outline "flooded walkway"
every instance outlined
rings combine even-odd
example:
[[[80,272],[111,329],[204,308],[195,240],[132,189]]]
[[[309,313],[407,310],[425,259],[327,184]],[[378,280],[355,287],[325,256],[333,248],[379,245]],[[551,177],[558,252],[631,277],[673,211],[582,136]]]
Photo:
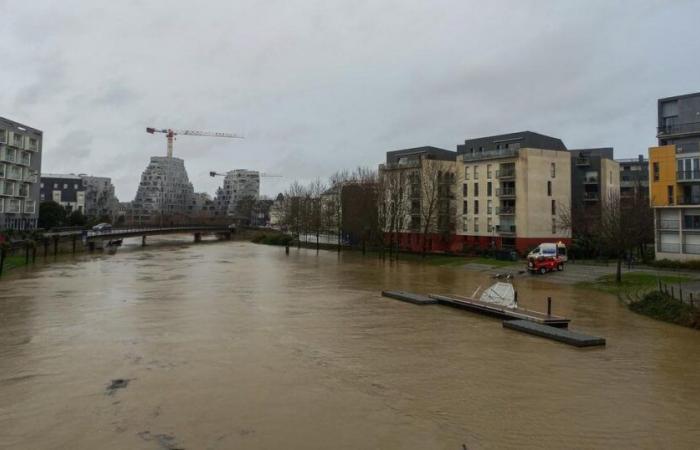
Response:
[[[578,329],[608,338],[607,348],[582,350],[504,329],[499,321],[447,308],[424,308],[380,297],[381,289],[444,293],[468,293],[491,282],[487,274],[406,262],[391,263],[355,254],[292,249],[288,257],[282,248],[244,243],[127,247],[112,256],[83,256],[30,270],[17,270],[0,280],[0,449],[40,449],[403,449],[604,448],[697,448],[700,433],[700,333],[632,314],[612,296],[545,282],[541,276],[516,279],[521,307],[544,310],[546,296],[554,297],[553,313],[570,317]]]

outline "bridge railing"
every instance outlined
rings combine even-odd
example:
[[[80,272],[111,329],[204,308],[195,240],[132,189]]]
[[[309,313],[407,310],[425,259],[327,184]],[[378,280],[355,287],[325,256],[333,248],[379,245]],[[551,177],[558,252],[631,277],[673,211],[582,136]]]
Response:
[[[115,235],[135,234],[144,233],[173,232],[192,232],[203,231],[216,232],[214,231],[223,232],[230,231],[229,226],[201,225],[192,225],[188,226],[158,227],[136,227],[112,228],[105,230],[88,230],[83,232],[87,238],[104,236],[107,237]]]

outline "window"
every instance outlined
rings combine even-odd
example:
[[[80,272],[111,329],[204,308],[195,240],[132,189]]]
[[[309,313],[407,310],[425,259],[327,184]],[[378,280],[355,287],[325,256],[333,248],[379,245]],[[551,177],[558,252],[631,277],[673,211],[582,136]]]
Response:
[[[464,200],[463,203],[463,213],[465,216],[468,212],[468,201]]]
[[[547,184],[547,195],[550,196],[552,195],[552,185],[551,181],[548,181]]]
[[[44,187],[44,183],[40,183],[40,188],[43,189]]]
[[[6,173],[5,167],[7,167],[3,164],[0,164],[0,177],[4,178]]]
[[[670,186],[667,186],[668,200],[667,204],[672,205],[674,204],[674,188],[672,185],[668,185]]]
[[[68,186],[65,182],[63,185],[63,189],[67,189],[68,187]]]
[[[462,193],[463,197],[467,197],[468,193],[468,185],[469,184],[465,183],[463,185],[463,191]]]
[[[473,168],[473,174],[475,181],[478,177],[478,166],[475,165]]]
[[[76,184],[74,184],[74,189],[77,190],[78,189],[78,185]]]
[[[492,214],[492,200],[487,200],[487,214]]]
[[[552,220],[552,234],[556,234],[557,231],[556,220],[554,217]]]
[[[487,166],[487,178],[490,179],[492,178],[492,166],[493,165],[489,164]]]
[[[493,232],[493,228],[492,219],[491,217],[488,217],[487,222],[487,231],[489,232]]]
[[[658,162],[654,162],[653,165],[653,180],[655,181],[659,181],[659,175],[660,171],[659,164]]]
[[[465,179],[468,180],[469,180],[470,177],[469,172],[469,166],[465,166]]]
[[[556,215],[556,202],[553,198],[553,200],[551,200],[551,213],[552,215]]]
[[[496,149],[500,149],[500,147],[501,149],[500,144],[496,144]]]
[[[555,163],[551,163],[550,172],[550,174],[551,178],[555,178],[556,174],[556,167]]]
[[[474,191],[473,195],[476,197],[480,196],[479,195],[479,192],[478,183],[474,183]]]
[[[474,232],[477,233],[479,232],[479,224],[478,220],[475,219],[474,224]]]
[[[487,182],[487,196],[492,196],[492,182]]]
[[[468,232],[468,218],[464,217],[462,223],[464,232]]]
[[[479,202],[478,200],[474,200],[474,214],[477,215],[479,214]]]

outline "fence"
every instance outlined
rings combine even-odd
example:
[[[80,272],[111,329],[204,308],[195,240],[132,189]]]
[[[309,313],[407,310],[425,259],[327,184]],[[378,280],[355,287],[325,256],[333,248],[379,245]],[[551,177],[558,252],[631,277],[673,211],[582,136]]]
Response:
[[[658,290],[666,294],[672,298],[688,305],[694,308],[700,308],[700,292],[689,289],[688,288],[684,291],[681,283],[675,284],[671,284],[665,283],[660,280],[658,282]]]

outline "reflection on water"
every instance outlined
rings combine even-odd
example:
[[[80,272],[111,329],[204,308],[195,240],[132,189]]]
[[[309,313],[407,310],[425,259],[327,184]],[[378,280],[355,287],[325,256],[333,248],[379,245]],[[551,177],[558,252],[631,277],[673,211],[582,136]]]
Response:
[[[85,256],[7,275],[0,284],[0,448],[141,449],[191,449],[272,448],[335,449],[384,448],[418,449],[541,448],[696,448],[700,437],[700,333],[631,314],[611,296],[546,283],[543,277],[517,279],[520,302],[524,307],[543,310],[547,295],[554,298],[554,313],[571,316],[575,328],[608,338],[607,348],[582,350],[501,328],[499,321],[437,306],[420,307],[379,297],[380,289],[467,293],[492,282],[485,275],[458,269],[430,267],[408,262],[390,263],[359,255],[293,249],[288,257],[281,248],[242,243],[125,247],[113,256]],[[117,379],[129,381],[121,389],[107,389]]]

